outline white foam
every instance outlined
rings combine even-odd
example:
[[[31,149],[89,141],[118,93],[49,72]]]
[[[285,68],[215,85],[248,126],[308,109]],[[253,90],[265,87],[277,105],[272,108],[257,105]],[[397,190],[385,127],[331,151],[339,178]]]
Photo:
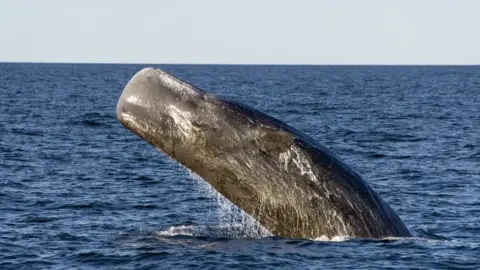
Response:
[[[351,239],[350,237],[346,236],[334,236],[330,238],[324,235],[311,240],[313,240],[313,241],[330,242],[343,242],[348,240]]]
[[[154,233],[160,236],[172,236],[181,235],[190,236],[194,236],[194,235],[196,228],[193,226],[187,226],[183,225],[179,226],[172,226],[168,229],[163,231],[161,231]]]

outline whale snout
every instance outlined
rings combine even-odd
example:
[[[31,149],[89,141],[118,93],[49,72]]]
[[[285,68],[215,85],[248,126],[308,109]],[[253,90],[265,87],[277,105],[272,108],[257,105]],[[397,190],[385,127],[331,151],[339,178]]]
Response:
[[[149,88],[152,88],[148,84],[152,84],[152,80],[154,80],[154,76],[155,70],[152,68],[145,68],[140,71],[129,81],[121,95],[118,101],[116,109],[116,114],[119,121],[120,121],[123,125],[129,116],[138,115],[138,111],[149,107],[148,100],[151,95]]]
[[[157,143],[170,141],[171,137],[178,133],[185,134],[191,130],[194,111],[198,108],[199,104],[204,104],[203,91],[183,82],[169,74],[158,69],[150,68],[144,68],[137,73],[128,83],[125,87],[121,95],[117,104],[116,111],[117,118],[121,124],[136,134],[150,142],[155,139]]]
[[[182,106],[195,104],[203,99],[203,91],[183,82],[169,74],[158,69],[150,68],[144,68],[137,73],[127,84],[119,99],[116,110],[117,118],[121,121],[125,113],[132,110],[136,116],[138,110],[142,110],[152,114],[158,113],[163,111],[170,106]]]

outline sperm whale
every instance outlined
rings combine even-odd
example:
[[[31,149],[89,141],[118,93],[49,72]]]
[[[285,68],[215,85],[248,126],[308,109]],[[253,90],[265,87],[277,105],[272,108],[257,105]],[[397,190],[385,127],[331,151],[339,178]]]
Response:
[[[218,96],[193,86],[159,69],[145,68],[140,71],[128,82],[119,99],[116,110],[117,118],[125,127],[203,178],[218,192],[255,219],[274,235],[283,237],[302,238],[332,237],[339,236],[371,238],[397,237],[410,236],[410,233],[396,213],[378,195],[366,181],[332,152],[306,135],[281,121],[247,105]]]

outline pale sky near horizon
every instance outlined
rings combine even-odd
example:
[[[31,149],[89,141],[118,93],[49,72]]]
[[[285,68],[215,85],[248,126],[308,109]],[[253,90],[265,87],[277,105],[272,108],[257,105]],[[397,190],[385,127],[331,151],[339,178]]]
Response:
[[[0,62],[69,62],[122,63],[199,63],[238,64],[452,64],[480,64],[480,1],[474,0],[360,0],[293,0],[287,1],[275,0],[204,0],[200,1],[190,0],[141,0],[137,1],[93,0],[72,1],[60,0],[0,0]]]

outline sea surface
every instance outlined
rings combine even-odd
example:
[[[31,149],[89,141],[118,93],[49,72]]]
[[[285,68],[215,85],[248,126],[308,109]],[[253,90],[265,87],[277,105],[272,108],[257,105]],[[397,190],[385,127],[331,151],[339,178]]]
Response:
[[[338,268],[370,269],[387,268],[480,269],[480,67],[298,66],[45,64],[0,63],[0,269],[313,269]],[[279,119],[302,131],[333,151],[358,172],[400,216],[415,237],[384,239],[286,239],[259,233],[252,220],[216,193],[199,177],[189,172],[125,128],[116,120],[115,107],[124,86],[137,71],[146,66],[159,67],[203,89],[246,103]]]

